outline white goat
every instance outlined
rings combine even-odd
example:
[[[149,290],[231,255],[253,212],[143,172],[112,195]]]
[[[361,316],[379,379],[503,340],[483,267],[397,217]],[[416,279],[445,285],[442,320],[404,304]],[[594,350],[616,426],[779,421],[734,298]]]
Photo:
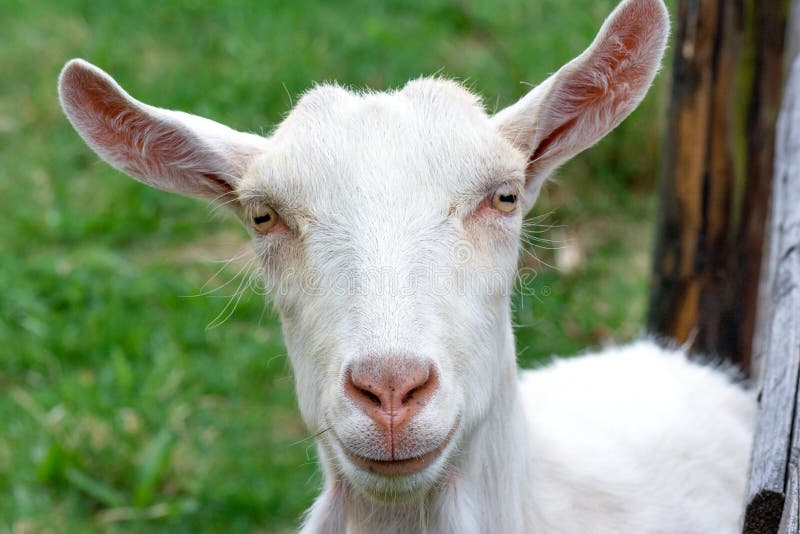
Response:
[[[63,108],[80,135],[106,162],[146,183],[165,190],[227,203],[250,231],[282,325],[294,371],[300,410],[309,430],[315,433],[325,479],[324,490],[304,519],[305,532],[733,533],[737,530],[748,462],[755,401],[723,373],[689,362],[681,352],[661,349],[648,342],[563,361],[518,377],[509,302],[517,264],[522,221],[548,175],[561,163],[599,140],[628,115],[643,98],[659,67],[668,34],[668,15],[661,0],[626,0],[612,13],[589,49],[509,108],[489,117],[476,96],[452,81],[423,78],[391,93],[355,93],[329,84],[310,90],[269,138],[240,133],[206,119],[148,106],[131,98],[105,72],[79,59],[67,63],[58,87]]]

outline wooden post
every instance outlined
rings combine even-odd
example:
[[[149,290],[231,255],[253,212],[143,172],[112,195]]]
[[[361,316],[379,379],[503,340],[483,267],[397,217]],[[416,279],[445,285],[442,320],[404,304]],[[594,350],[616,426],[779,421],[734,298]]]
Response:
[[[776,125],[783,89],[784,30],[786,23],[783,1],[756,1],[754,8],[754,18],[755,24],[753,90],[750,101],[746,131],[747,147],[747,170],[742,207],[742,220],[736,244],[738,248],[738,274],[737,287],[741,293],[741,299],[737,301],[736,316],[739,328],[736,349],[736,358],[743,369],[755,371],[752,366],[761,357],[754,339],[757,322],[763,318],[759,316],[758,293],[768,289],[758,282],[761,278],[765,244],[769,239],[767,223],[771,199]],[[786,57],[793,58],[796,54],[787,49]]]
[[[759,395],[759,410],[747,494],[744,533],[797,532],[799,498],[798,494],[800,459],[800,411],[797,406],[800,375],[800,149],[800,57],[796,57],[791,70],[778,122],[775,156],[774,194],[770,227],[769,259],[765,264],[769,270],[765,279],[771,281],[759,298],[762,312],[767,316],[760,324],[764,329],[757,337],[764,360]]]
[[[765,234],[767,238],[758,299],[758,315],[753,347],[753,355],[760,359],[759,410],[747,491],[744,530],[746,534],[766,533],[797,534],[800,530],[800,414],[798,407],[800,379],[800,256],[800,151],[800,20],[800,1],[794,0],[788,23],[786,55],[791,65],[775,134],[773,195],[769,203],[769,222]]]
[[[735,0],[679,0],[668,131],[663,155],[661,205],[655,253],[648,324],[651,330],[707,354],[720,355],[738,361],[748,372],[754,325],[764,228],[769,197],[773,146],[771,134],[780,94],[783,23],[783,1]],[[738,90],[741,76],[742,50],[747,27],[752,28],[753,40],[751,59],[754,82],[746,135],[737,125],[743,113]],[[747,141],[748,153],[743,162],[734,157],[743,139]]]
[[[679,7],[667,141],[663,155],[661,205],[649,314],[650,328],[683,344],[693,336],[701,348],[719,339],[719,326],[730,299],[730,277],[725,264],[727,237],[729,233],[731,198],[734,180],[734,168],[730,148],[733,143],[730,111],[732,107],[742,29],[743,6],[741,1],[697,0],[680,0]]]

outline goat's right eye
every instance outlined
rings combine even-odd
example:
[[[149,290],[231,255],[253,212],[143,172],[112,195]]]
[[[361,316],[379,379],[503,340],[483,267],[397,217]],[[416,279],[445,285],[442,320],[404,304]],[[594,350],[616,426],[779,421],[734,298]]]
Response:
[[[267,233],[278,221],[278,216],[276,211],[270,207],[265,206],[252,210],[252,220],[254,229],[259,233]]]

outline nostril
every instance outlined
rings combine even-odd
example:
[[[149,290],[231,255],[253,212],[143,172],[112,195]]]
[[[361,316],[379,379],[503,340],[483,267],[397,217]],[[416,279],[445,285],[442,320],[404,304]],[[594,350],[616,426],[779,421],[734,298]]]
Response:
[[[373,386],[373,382],[368,377],[361,374],[354,373],[349,368],[345,377],[345,390],[346,394],[351,400],[364,409],[374,406],[380,408],[383,403],[381,399],[381,391],[379,387]]]
[[[412,401],[416,401],[416,405],[423,406],[437,388],[438,384],[438,377],[435,368],[429,367],[423,375],[417,375],[417,379],[408,385],[413,386],[401,397],[401,406],[409,405]]]
[[[381,401],[379,397],[375,394],[365,388],[357,388],[358,392],[364,397],[379,407],[381,406]]]
[[[427,383],[416,387],[412,389],[402,398],[401,402],[402,404],[406,404],[413,400],[415,394],[424,388]]]

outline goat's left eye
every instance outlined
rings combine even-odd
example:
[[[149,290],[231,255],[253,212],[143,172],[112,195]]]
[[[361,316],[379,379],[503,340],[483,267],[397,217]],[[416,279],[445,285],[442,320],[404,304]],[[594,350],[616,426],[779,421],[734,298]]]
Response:
[[[262,206],[256,210],[252,210],[251,215],[253,226],[256,231],[260,233],[265,233],[271,229],[278,221],[278,216],[276,211],[270,207],[266,206]]]
[[[494,192],[492,196],[492,206],[496,209],[504,213],[511,213],[516,209],[518,202],[518,195],[506,187],[501,187]]]

